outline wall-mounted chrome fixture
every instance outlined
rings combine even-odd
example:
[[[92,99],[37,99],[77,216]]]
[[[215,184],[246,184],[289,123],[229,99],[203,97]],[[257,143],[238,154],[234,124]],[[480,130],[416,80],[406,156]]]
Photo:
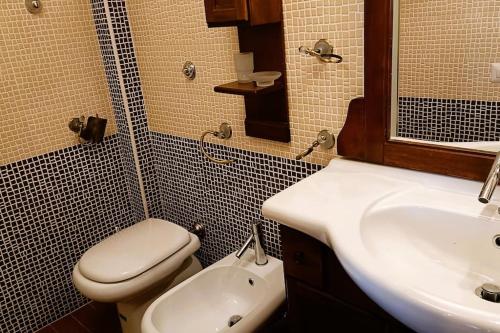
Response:
[[[333,46],[325,39],[320,39],[314,46],[314,48],[312,49],[302,46],[299,47],[299,52],[307,55],[315,57],[322,62],[327,63],[341,63],[343,60],[342,56],[333,53]]]
[[[201,240],[205,238],[206,234],[206,229],[205,225],[199,222],[196,222],[189,231],[194,234]]]
[[[335,136],[327,130],[321,130],[318,134],[317,139],[313,142],[311,146],[301,153],[296,156],[296,160],[300,160],[312,153],[316,147],[321,146],[321,148],[326,149],[330,149],[334,147],[335,145]]]
[[[41,0],[25,0],[25,5],[28,11],[33,14],[37,14],[41,12],[42,8],[42,5]]]
[[[216,137],[225,140],[232,138],[232,130],[231,126],[227,123],[222,123],[219,128],[219,131],[206,131],[201,135],[200,140],[200,151],[208,160],[217,164],[223,164],[221,165],[230,164],[236,161],[234,159],[228,160],[214,158],[207,153],[204,147],[204,141],[207,134],[211,134]]]
[[[85,124],[85,117],[81,116],[80,118],[74,118],[70,121],[68,125],[71,131],[75,132],[79,140],[82,144],[82,139],[86,141],[90,141],[94,143],[99,143],[103,141],[104,137],[107,120],[102,118],[99,118],[97,114],[96,117],[90,116],[87,120],[87,124]]]
[[[196,68],[194,64],[190,61],[188,61],[183,65],[183,69],[182,71],[186,78],[190,80],[194,80],[196,76]]]

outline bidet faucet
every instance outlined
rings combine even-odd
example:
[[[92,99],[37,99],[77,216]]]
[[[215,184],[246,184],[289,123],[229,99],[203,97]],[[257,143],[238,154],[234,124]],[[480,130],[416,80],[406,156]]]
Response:
[[[479,195],[478,200],[482,203],[487,204],[490,200],[497,185],[500,177],[500,152],[498,152],[495,159],[488,176],[485,182]]]
[[[255,221],[252,225],[252,231],[250,235],[240,250],[236,254],[236,256],[239,260],[253,241],[255,244],[254,248],[255,252],[255,263],[258,265],[263,265],[267,264],[268,260],[264,250],[262,246],[262,242],[260,234],[260,229],[261,221]]]

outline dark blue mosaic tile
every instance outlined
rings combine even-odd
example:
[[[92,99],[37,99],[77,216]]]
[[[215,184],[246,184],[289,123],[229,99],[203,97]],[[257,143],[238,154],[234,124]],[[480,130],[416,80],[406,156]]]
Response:
[[[116,135],[105,139],[102,145],[80,145],[6,165],[0,167],[0,305],[2,315],[0,321],[0,332],[32,332],[76,309],[87,302],[73,287],[71,273],[74,265],[87,249],[120,229],[130,226],[135,222],[131,210],[125,176],[120,160],[120,140]]]

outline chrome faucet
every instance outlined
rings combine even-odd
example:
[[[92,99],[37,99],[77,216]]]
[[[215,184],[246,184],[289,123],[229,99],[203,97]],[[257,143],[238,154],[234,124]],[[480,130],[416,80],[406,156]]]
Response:
[[[240,250],[236,254],[236,256],[239,260],[253,241],[255,244],[254,248],[255,252],[255,258],[256,256],[255,263],[258,265],[263,265],[267,264],[268,260],[266,256],[265,252],[262,246],[262,242],[260,234],[260,229],[261,221],[255,221],[252,225],[252,231],[250,235]]]
[[[478,198],[481,203],[487,204],[490,200],[497,185],[500,177],[500,152],[498,152],[495,159],[488,176],[483,186]]]

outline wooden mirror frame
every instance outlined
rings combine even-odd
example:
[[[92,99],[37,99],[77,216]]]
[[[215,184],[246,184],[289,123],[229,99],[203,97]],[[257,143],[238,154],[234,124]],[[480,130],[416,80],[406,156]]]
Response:
[[[392,0],[365,0],[364,47],[364,92],[365,96],[352,100],[349,106],[346,122],[338,137],[338,153],[345,157],[380,164],[482,181],[486,178],[494,159],[494,155],[483,152],[478,152],[457,148],[390,140],[389,135],[391,116],[392,36],[392,25],[393,21]]]

